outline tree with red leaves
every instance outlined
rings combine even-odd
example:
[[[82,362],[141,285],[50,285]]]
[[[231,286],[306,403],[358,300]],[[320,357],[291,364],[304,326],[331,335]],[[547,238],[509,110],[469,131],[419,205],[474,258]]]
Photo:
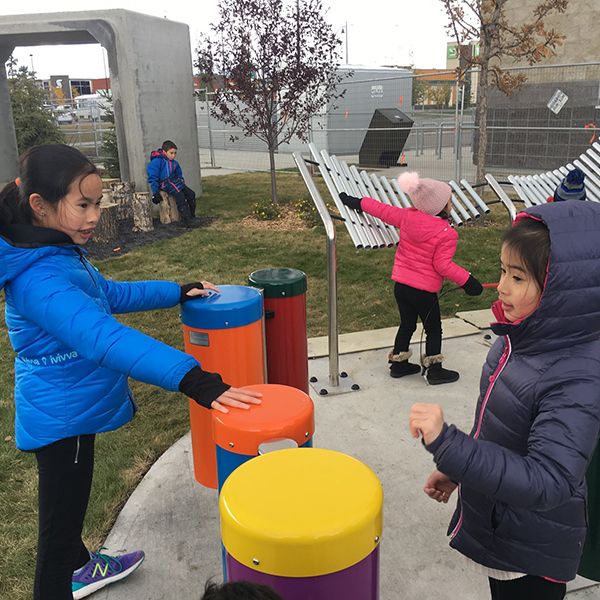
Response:
[[[207,82],[222,77],[226,84],[215,92],[211,113],[218,120],[241,129],[245,136],[255,136],[266,144],[270,158],[272,201],[277,203],[277,192],[275,170],[275,150],[296,136],[303,140],[308,139],[311,117],[331,100],[343,96],[336,89],[342,78],[338,72],[341,42],[325,19],[321,0],[219,0],[219,22],[211,25],[211,34],[203,36],[198,46],[196,66]]]

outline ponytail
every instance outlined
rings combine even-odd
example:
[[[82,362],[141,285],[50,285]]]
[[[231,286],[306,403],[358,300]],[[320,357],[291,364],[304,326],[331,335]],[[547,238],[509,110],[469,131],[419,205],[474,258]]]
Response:
[[[32,221],[32,210],[28,203],[22,202],[19,188],[14,181],[6,185],[0,192],[0,226],[15,224],[30,224]]]
[[[63,144],[50,144],[31,147],[19,158],[19,184],[12,182],[6,185],[0,192],[0,226],[15,224],[33,224],[33,212],[29,203],[30,194],[38,194],[47,202],[52,205],[57,205],[60,200],[66,196],[73,181],[79,177],[98,173],[96,166],[77,149]]]

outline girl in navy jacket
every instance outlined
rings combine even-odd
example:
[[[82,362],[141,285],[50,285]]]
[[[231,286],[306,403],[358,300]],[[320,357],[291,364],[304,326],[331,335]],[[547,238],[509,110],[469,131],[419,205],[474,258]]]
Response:
[[[483,369],[474,424],[470,435],[445,422],[440,405],[416,404],[411,409],[410,430],[414,437],[421,435],[437,466],[423,488],[428,496],[443,503],[458,488],[457,508],[449,527],[450,545],[468,558],[472,564],[489,577],[492,599],[563,599],[567,582],[575,577],[586,534],[586,469],[598,440],[600,411],[600,204],[571,201],[532,207],[518,216],[513,228],[504,235],[501,254],[501,274],[492,330],[499,336],[490,351]]]
[[[204,372],[194,358],[118,322],[111,314],[172,307],[216,287],[206,281],[182,285],[167,281],[115,282],[105,279],[87,259],[82,247],[92,236],[100,215],[102,183],[95,166],[78,151],[64,144],[33,147],[20,158],[20,176],[0,192],[0,289],[4,288],[6,300],[6,321],[11,343],[15,351],[15,423],[17,448],[35,453],[39,472],[39,533],[34,600],[70,600],[84,597],[133,571],[145,558],[141,551],[117,557],[88,552],[80,538],[92,481],[95,434],[116,429],[133,418],[135,407],[127,382],[128,376],[173,391],[179,390],[203,406],[227,412],[229,407],[246,408],[259,401],[259,395],[230,387],[216,374]]]

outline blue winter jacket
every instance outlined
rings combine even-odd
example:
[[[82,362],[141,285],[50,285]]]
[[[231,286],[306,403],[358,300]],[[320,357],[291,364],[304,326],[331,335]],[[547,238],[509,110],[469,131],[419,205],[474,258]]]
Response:
[[[192,357],[118,322],[111,314],[174,307],[179,301],[180,287],[173,282],[155,281],[118,283],[105,279],[89,262],[80,248],[66,235],[54,230],[23,225],[0,227],[0,289],[4,288],[6,300],[6,321],[11,343],[16,353],[15,372],[16,444],[20,450],[33,450],[67,437],[113,430],[128,422],[133,417],[135,407],[127,382],[128,376],[176,392],[183,376],[199,363]]]
[[[497,322],[491,328],[500,337],[490,351],[483,368],[473,430],[469,436],[450,424],[429,447],[439,470],[460,484],[457,508],[449,527],[450,545],[475,561],[488,567],[565,581],[573,579],[576,573],[586,533],[587,522],[585,473],[597,443],[600,425],[600,204],[572,201],[533,207],[524,211],[531,217],[540,219],[549,227],[551,249],[546,283],[537,310],[519,323]]]
[[[177,160],[172,160],[168,159],[165,152],[161,149],[151,152],[150,162],[147,167],[148,182],[151,188],[152,194],[156,194],[158,191],[163,190],[170,194],[179,192],[185,187],[185,183],[180,165]]]

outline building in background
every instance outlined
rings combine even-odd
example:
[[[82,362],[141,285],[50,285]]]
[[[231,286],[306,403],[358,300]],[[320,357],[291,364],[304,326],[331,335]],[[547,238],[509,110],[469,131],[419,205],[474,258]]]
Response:
[[[569,162],[588,148],[599,136],[592,130],[600,124],[600,37],[593,24],[600,22],[600,2],[596,0],[573,0],[568,4],[566,13],[545,19],[546,29],[554,29],[565,37],[563,45],[557,48],[556,55],[545,60],[537,66],[529,67],[526,62],[502,64],[504,68],[520,68],[512,74],[521,73],[527,77],[526,83],[509,97],[495,89],[490,90],[488,106],[488,143],[487,166],[510,169],[552,169]],[[534,9],[541,0],[507,0],[506,15],[510,22],[519,23],[531,21]]]

